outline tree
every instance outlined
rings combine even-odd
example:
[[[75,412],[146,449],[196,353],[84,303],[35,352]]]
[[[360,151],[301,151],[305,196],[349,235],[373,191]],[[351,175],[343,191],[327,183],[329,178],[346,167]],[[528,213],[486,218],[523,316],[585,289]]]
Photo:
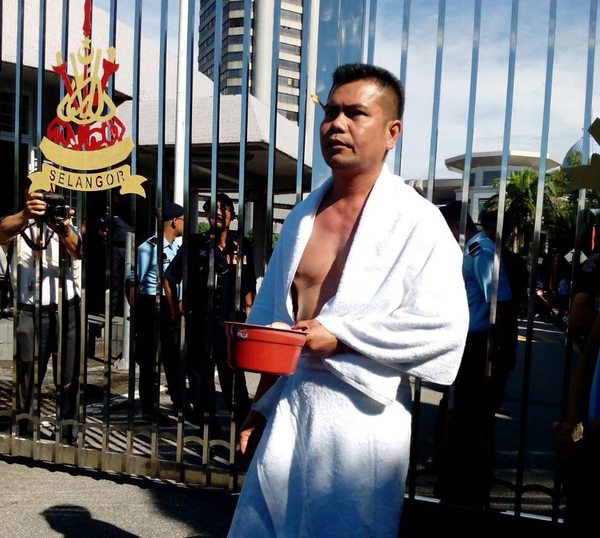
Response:
[[[519,172],[511,172],[507,179],[504,221],[504,237],[514,239],[513,249],[519,251],[523,250],[527,251],[530,243],[529,237],[533,237],[533,230],[535,221],[538,180],[538,174],[533,170],[525,168]],[[554,182],[547,180],[544,185],[543,210],[542,216],[543,224],[555,221],[558,211],[556,205],[557,195]],[[484,205],[484,211],[498,209],[499,194],[495,194]],[[499,187],[500,180],[494,180],[494,186]]]
[[[574,247],[578,208],[578,192],[566,193],[569,182],[568,170],[570,166],[578,166],[581,162],[581,152],[575,152],[568,156],[569,166],[559,168],[546,175],[544,183],[544,191],[542,211],[542,227],[553,249],[564,255]],[[504,228],[506,237],[514,240],[513,250],[527,252],[532,241],[536,210],[538,175],[535,171],[525,168],[518,172],[511,172],[507,180]],[[582,232],[584,239],[584,245],[591,245],[589,239],[594,222],[594,216],[591,211],[585,211]],[[594,190],[586,190],[586,209],[600,208],[600,194]],[[484,205],[484,210],[498,209],[498,195],[493,195]],[[499,188],[499,180],[495,180],[494,186]]]

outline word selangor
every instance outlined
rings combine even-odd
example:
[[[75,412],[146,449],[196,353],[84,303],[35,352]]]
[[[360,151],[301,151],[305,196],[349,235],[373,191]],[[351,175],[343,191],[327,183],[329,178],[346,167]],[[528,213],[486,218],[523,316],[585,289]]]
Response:
[[[99,172],[92,174],[59,169],[49,164],[43,163],[42,171],[30,175],[32,190],[41,190],[48,191],[51,184],[61,187],[81,191],[97,191],[110,189],[121,186],[121,194],[139,194],[144,195],[144,191],[140,184],[147,179],[141,176],[131,174],[129,165],[124,165],[115,169]]]

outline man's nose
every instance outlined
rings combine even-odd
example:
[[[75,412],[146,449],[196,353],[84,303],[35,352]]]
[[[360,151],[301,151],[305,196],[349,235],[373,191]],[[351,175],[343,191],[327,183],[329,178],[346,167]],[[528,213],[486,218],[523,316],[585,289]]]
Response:
[[[345,130],[347,125],[347,119],[343,112],[340,112],[333,120],[331,123],[332,128],[336,130]]]

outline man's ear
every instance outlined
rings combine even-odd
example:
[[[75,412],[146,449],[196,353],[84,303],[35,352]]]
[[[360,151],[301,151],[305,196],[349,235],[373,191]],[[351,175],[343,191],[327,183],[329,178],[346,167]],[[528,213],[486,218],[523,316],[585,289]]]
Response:
[[[388,140],[386,146],[386,150],[388,151],[394,148],[399,137],[402,131],[402,125],[400,120],[396,120],[390,121],[388,125]]]

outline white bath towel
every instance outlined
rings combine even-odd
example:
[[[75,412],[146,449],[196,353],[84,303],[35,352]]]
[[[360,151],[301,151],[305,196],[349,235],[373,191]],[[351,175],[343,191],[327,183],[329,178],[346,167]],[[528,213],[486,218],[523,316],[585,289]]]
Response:
[[[402,372],[439,384],[451,384],[456,376],[463,350],[468,324],[468,309],[462,273],[462,253],[438,209],[385,167],[370,194],[361,216],[336,295],[325,304],[317,319],[324,327],[352,350],[323,360],[329,370],[344,381],[384,405],[390,405],[395,399]],[[331,177],[293,210],[286,219],[261,287],[248,319],[249,323],[266,324],[279,320],[293,325],[293,308],[290,290],[301,257],[312,231],[316,211],[332,182]]]

